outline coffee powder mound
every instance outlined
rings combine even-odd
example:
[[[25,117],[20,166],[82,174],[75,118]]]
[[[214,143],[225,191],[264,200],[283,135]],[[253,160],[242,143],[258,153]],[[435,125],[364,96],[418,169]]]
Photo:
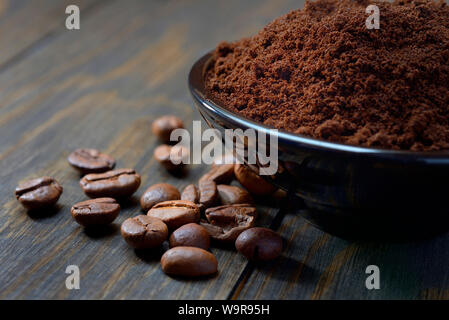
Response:
[[[206,75],[206,86],[212,99],[222,103],[230,110],[251,119],[276,128],[325,140],[363,146],[400,150],[427,151],[449,149],[449,8],[444,2],[424,1],[401,1],[389,2],[320,0],[315,2],[307,2],[303,10],[295,10],[269,24],[254,37],[231,43],[221,43],[213,54],[213,61]],[[376,4],[380,10],[380,29],[367,29],[365,22],[369,15],[365,11],[369,4]]]

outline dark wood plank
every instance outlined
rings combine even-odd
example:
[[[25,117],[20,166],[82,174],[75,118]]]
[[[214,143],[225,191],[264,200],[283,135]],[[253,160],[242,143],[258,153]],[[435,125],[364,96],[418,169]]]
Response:
[[[65,8],[72,3],[78,5],[82,13],[83,13],[99,2],[99,0],[80,0],[75,2],[67,0],[58,1],[50,0],[31,1],[21,0],[0,0],[0,49],[0,69],[15,59],[17,55],[23,55],[41,40],[49,36],[50,34],[62,31],[65,27]]]
[[[288,214],[278,229],[287,240],[287,247],[281,260],[262,265],[248,264],[245,259],[230,249],[212,248],[219,260],[220,272],[216,278],[197,281],[173,279],[161,273],[158,261],[160,254],[142,256],[127,247],[118,232],[119,225],[125,218],[139,214],[138,198],[147,186],[163,181],[182,187],[197,180],[207,167],[193,165],[186,177],[174,177],[163,170],[152,160],[152,151],[158,143],[150,133],[151,121],[158,115],[173,113],[183,118],[188,125],[200,117],[193,108],[186,86],[186,77],[192,62],[222,40],[231,40],[254,33],[270,20],[294,8],[302,6],[303,1],[243,1],[239,0],[221,1],[194,0],[176,1],[104,1],[82,17],[81,31],[59,30],[63,22],[55,3],[62,7],[64,2],[51,1],[47,6],[30,2],[0,0],[0,24],[15,25],[30,15],[31,5],[41,12],[38,18],[43,27],[30,30],[28,25],[15,31],[15,37],[25,39],[12,45],[0,39],[0,60],[11,61],[6,69],[0,70],[0,244],[0,298],[27,298],[194,299],[208,298],[321,299],[449,299],[447,235],[424,242],[404,244],[351,243],[328,235],[309,225],[297,215]],[[69,168],[65,159],[70,151],[81,146],[90,146],[104,150],[118,159],[120,167],[135,167],[143,176],[142,187],[130,201],[124,204],[122,213],[108,234],[88,234],[71,220],[69,209],[72,204],[85,198],[78,185],[79,175]],[[58,210],[45,217],[29,216],[17,203],[13,196],[13,189],[20,180],[44,174],[54,176],[65,188]],[[377,264],[381,269],[381,291],[365,290],[365,269],[368,264]],[[70,264],[79,265],[81,270],[81,290],[70,291],[65,288],[65,267]],[[277,225],[278,205],[261,205],[260,225]],[[19,54],[30,46],[34,48],[25,55]]]
[[[193,61],[216,45],[219,39],[230,39],[250,33],[281,13],[288,11],[283,2],[276,5],[271,1],[259,2],[258,10],[253,10],[254,2],[235,1],[224,3],[203,1],[109,1],[85,17],[80,31],[59,33],[47,41],[25,59],[19,61],[0,74],[0,138],[0,184],[1,188],[0,239],[1,251],[0,298],[158,298],[168,299],[183,298],[224,298],[228,296],[246,265],[246,260],[231,249],[213,248],[221,266],[218,276],[212,279],[199,281],[176,280],[162,274],[159,264],[159,255],[140,257],[123,242],[117,229],[123,219],[141,213],[136,202],[146,186],[163,181],[182,187],[197,180],[206,167],[194,166],[185,178],[170,176],[152,160],[152,152],[157,143],[150,131],[151,121],[158,115],[173,113],[181,116],[188,125],[200,117],[191,106],[191,99],[186,88],[186,76]],[[134,167],[143,175],[142,187],[124,208],[111,233],[101,235],[87,233],[72,221],[68,210],[72,204],[85,198],[78,185],[79,177],[67,164],[65,158],[73,148],[87,145],[104,150],[118,159],[120,167]],[[55,176],[65,187],[58,211],[46,217],[29,216],[17,203],[12,194],[15,186],[20,180],[44,174]],[[70,264],[80,265],[81,273],[81,289],[70,291],[65,288],[65,267]],[[259,224],[268,225],[278,209],[262,206]],[[233,13],[236,17],[236,23],[229,22],[228,18]],[[210,20],[214,22],[213,28],[206,27]]]
[[[238,299],[271,299],[275,291],[277,299],[448,299],[449,275],[447,271],[449,264],[449,257],[444,253],[448,251],[447,233],[430,240],[402,244],[386,243],[350,242],[329,235],[317,229],[296,214],[290,214],[285,217],[279,230],[287,241],[287,247],[281,259],[274,262],[256,266],[253,272],[238,294]],[[380,290],[367,290],[364,282],[368,276],[365,272],[367,265],[377,265],[380,270]]]

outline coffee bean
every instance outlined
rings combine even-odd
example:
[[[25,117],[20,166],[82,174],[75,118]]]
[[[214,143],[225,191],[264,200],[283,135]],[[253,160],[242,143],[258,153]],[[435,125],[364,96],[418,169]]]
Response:
[[[71,209],[71,213],[76,222],[85,227],[99,225],[106,225],[111,223],[115,220],[118,215],[120,211],[120,206],[115,199],[111,198],[98,198],[81,202],[74,205]]]
[[[129,218],[122,223],[121,228],[121,233],[126,242],[132,247],[138,249],[145,249],[158,247],[168,238],[168,229],[166,224],[162,220],[144,215],[140,215],[132,218]]]
[[[100,173],[108,171],[113,169],[115,165],[115,160],[110,156],[99,151],[95,149],[77,149],[70,154],[67,159],[70,165],[84,174],[93,173]]]
[[[154,206],[148,211],[147,215],[153,217],[158,218],[165,222],[170,230],[175,230],[183,225],[190,223],[195,223],[199,221],[200,217],[200,211],[197,205],[189,201],[177,200],[167,201],[159,203]]]
[[[253,203],[253,200],[251,196],[247,191],[235,186],[223,185],[218,185],[217,188],[220,202],[224,205],[231,204],[238,204]]]
[[[170,115],[166,115],[159,118],[154,121],[152,125],[152,131],[162,142],[166,143],[170,143],[170,136],[173,130],[178,129],[184,128],[183,122],[178,117]]]
[[[36,210],[50,207],[56,204],[62,193],[63,189],[59,183],[53,178],[44,176],[40,178],[29,180],[25,182],[20,184],[15,190],[15,195],[18,200],[26,209],[31,210]]]
[[[86,195],[92,198],[106,197],[119,198],[125,198],[130,196],[139,188],[141,181],[140,176],[132,169],[116,169],[108,172],[97,174],[89,174],[85,176],[79,181],[82,189]]]
[[[173,200],[180,200],[180,194],[176,187],[166,183],[160,183],[149,187],[144,193],[140,199],[140,203],[143,210],[147,211],[152,208],[155,204],[166,201]]]
[[[215,274],[218,269],[218,264],[217,260],[213,254],[203,249],[192,247],[176,247],[165,252],[161,259],[161,264],[163,272],[170,275],[190,277],[205,276]]]
[[[225,184],[231,182],[234,178],[234,164],[213,164],[211,167],[210,171],[204,175],[200,178],[200,183],[201,181],[210,180],[216,182],[217,184],[220,183]]]
[[[237,250],[247,258],[251,260],[256,260],[263,261],[275,259],[281,254],[283,245],[281,236],[270,229],[257,227],[256,228],[252,228],[245,231],[240,234],[235,243]]]
[[[262,178],[250,169],[246,167],[242,164],[235,164],[234,170],[235,176],[240,183],[251,193],[255,195],[268,195],[273,193],[277,188]]]
[[[163,166],[169,171],[178,171],[184,168],[189,158],[189,153],[187,149],[179,145],[174,146],[164,145],[160,145],[155,149],[154,154],[155,159]]]
[[[255,217],[257,214],[257,209],[249,204],[235,204],[231,205],[224,205],[212,208],[206,209],[206,216],[209,222],[213,223],[211,224],[229,223],[233,222],[237,216],[250,216]]]
[[[169,241],[170,247],[186,246],[187,247],[196,247],[208,250],[210,245],[210,238],[209,234],[205,228],[195,223],[190,223],[185,225],[184,225],[174,231],[170,236]]]
[[[233,242],[238,237],[240,233],[254,226],[256,215],[256,208],[248,204],[238,204],[234,205],[226,205],[207,209],[205,214],[208,221],[201,221],[201,225],[208,231],[212,239],[224,242]]]
[[[198,202],[199,204],[199,192],[196,186],[192,184],[185,187],[181,195],[181,200],[184,200],[192,202],[197,204]]]
[[[218,199],[218,195],[217,186],[215,182],[210,180],[202,180],[204,181],[199,181],[199,192],[200,196],[199,203],[203,205],[206,209],[212,206],[216,203]]]

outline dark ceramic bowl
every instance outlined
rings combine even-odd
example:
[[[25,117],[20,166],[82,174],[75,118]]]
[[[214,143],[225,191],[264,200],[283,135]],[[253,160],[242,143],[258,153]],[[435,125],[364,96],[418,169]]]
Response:
[[[283,170],[269,179],[278,186],[303,199],[307,210],[297,209],[311,222],[325,231],[344,237],[363,237],[392,236],[396,238],[425,235],[449,230],[449,152],[420,152],[398,151],[360,147],[323,141],[296,134],[280,131],[278,135],[278,154]],[[271,128],[243,117],[227,110],[207,96],[204,83],[204,74],[211,59],[211,54],[206,54],[194,64],[189,75],[189,87],[198,110],[209,126],[221,130],[239,128],[245,130],[249,128],[268,133]]]

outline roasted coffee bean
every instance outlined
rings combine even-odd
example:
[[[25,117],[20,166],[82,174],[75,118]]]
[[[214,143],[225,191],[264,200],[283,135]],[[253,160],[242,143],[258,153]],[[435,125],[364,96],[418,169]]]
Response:
[[[198,202],[199,204],[199,192],[196,186],[192,184],[185,187],[181,195],[181,200],[184,200],[192,202],[197,204]]]
[[[180,246],[191,247],[196,247],[208,250],[210,246],[210,238],[209,234],[205,228],[195,223],[191,223],[184,225],[174,231],[170,236],[169,241],[170,247],[176,247]]]
[[[199,203],[199,192],[198,188],[194,185],[188,185],[184,190],[182,194],[181,195],[181,200],[189,201],[195,203],[199,209],[201,214],[203,214],[206,208],[203,204]]]
[[[155,159],[163,166],[169,171],[177,171],[183,169],[189,157],[189,153],[187,149],[183,147],[178,145],[174,146],[164,145],[160,145],[155,149],[154,154]]]
[[[250,169],[246,167],[242,164],[236,164],[234,167],[234,172],[237,179],[249,192],[255,195],[268,195],[273,193],[277,188],[262,178]]]
[[[99,151],[95,149],[77,149],[68,156],[68,161],[70,165],[79,171],[84,174],[93,173],[100,173],[108,171],[113,169],[115,165],[115,160],[110,156]]]
[[[29,180],[25,182],[20,184],[15,190],[15,195],[18,200],[26,209],[31,210],[36,210],[50,207],[56,204],[62,193],[63,189],[59,183],[53,178],[44,176],[40,178]]]
[[[159,118],[155,120],[152,125],[152,131],[162,142],[166,143],[170,143],[170,136],[172,132],[176,129],[180,129],[184,128],[183,122],[178,117],[170,115],[166,115]]]
[[[285,201],[287,197],[287,191],[280,189],[279,189],[274,192],[276,193],[273,193],[272,197],[278,201]]]
[[[204,276],[215,274],[218,269],[218,264],[217,260],[213,254],[201,248],[189,247],[176,247],[165,252],[161,259],[162,271],[169,275],[191,277]]]
[[[147,211],[152,208],[155,204],[166,201],[173,200],[180,200],[180,194],[177,188],[169,184],[165,183],[160,183],[149,187],[144,193],[140,199],[140,203],[143,210]]]
[[[231,204],[238,204],[253,203],[253,200],[251,196],[247,191],[235,186],[223,185],[218,185],[217,188],[220,202],[224,205]]]
[[[206,209],[206,207],[202,204],[198,203],[197,205],[200,211],[201,215],[203,215]]]
[[[86,195],[92,198],[106,197],[119,198],[125,198],[130,196],[139,188],[141,181],[140,176],[132,169],[116,169],[108,172],[97,174],[89,174],[85,176],[79,181],[82,189]]]
[[[212,206],[216,203],[218,199],[218,195],[217,186],[215,182],[210,180],[202,180],[204,181],[199,181],[199,192],[200,196],[199,203],[203,205],[206,209]]]
[[[257,209],[253,206],[249,204],[235,204],[231,205],[224,205],[212,208],[206,209],[206,216],[209,222],[213,224],[228,223],[233,222],[235,217],[240,215],[245,216],[250,216],[255,217],[257,214]]]
[[[238,237],[240,233],[254,226],[256,215],[256,208],[248,204],[238,204],[234,205],[226,205],[207,209],[205,214],[208,221],[201,221],[201,225],[208,231],[212,239],[224,242],[233,242]]]
[[[281,254],[283,245],[281,236],[270,229],[265,228],[255,227],[242,232],[238,237],[235,244],[238,251],[250,260],[263,261],[275,259]]]
[[[199,221],[200,217],[200,211],[197,205],[190,201],[176,200],[172,201],[167,201],[159,203],[154,206],[148,211],[147,215],[153,217],[160,219],[165,222],[170,230],[175,230],[183,225],[190,223],[195,223]]]
[[[231,182],[234,178],[234,164],[213,164],[211,167],[210,171],[204,175],[200,178],[200,182],[209,180],[213,181],[217,183],[221,183],[223,184]]]
[[[138,249],[145,249],[158,247],[168,238],[168,229],[166,224],[162,220],[144,215],[140,215],[132,218],[129,218],[122,223],[121,228],[121,233],[126,242],[132,247]]]
[[[76,222],[83,226],[88,227],[88,226],[105,225],[112,223],[116,218],[120,211],[120,206],[115,199],[111,198],[98,198],[81,202],[74,205],[71,209],[71,213]]]

